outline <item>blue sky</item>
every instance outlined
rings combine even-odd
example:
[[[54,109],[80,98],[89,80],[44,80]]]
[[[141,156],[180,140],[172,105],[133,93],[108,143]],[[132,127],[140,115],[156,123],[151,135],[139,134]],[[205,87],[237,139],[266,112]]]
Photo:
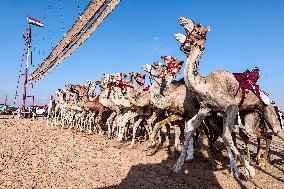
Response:
[[[144,64],[160,60],[160,55],[172,55],[184,60],[185,56],[179,49],[179,45],[173,37],[174,33],[184,32],[177,22],[178,17],[185,16],[204,25],[208,25],[212,28],[207,37],[206,49],[201,61],[200,72],[204,75],[218,69],[239,72],[258,66],[261,71],[261,77],[259,81],[261,88],[269,93],[271,100],[275,100],[284,110],[283,80],[284,62],[284,0],[241,0],[235,1],[219,0],[123,0],[114,11],[100,26],[93,34],[78,50],[65,60],[48,75],[37,83],[33,90],[29,90],[29,95],[35,94],[37,104],[47,104],[49,95],[59,88],[68,83],[84,83],[86,79],[98,80],[103,73],[142,71],[140,67]],[[0,64],[1,68],[0,87],[0,103],[2,103],[6,93],[11,104],[15,91],[24,44],[22,34],[27,25],[26,16],[29,15],[44,22],[45,28],[32,27],[33,47],[33,61],[35,65],[40,64],[49,53],[54,45],[59,42],[63,35],[72,25],[78,17],[78,11],[76,0],[48,0],[44,1],[28,0],[13,0],[5,1],[1,0],[0,5],[0,20],[2,24],[0,31]],[[80,7],[80,12],[85,8],[89,1],[78,0]],[[61,14],[63,19],[63,25],[61,21]],[[49,3],[52,8],[48,9]],[[31,67],[31,71],[36,68]]]

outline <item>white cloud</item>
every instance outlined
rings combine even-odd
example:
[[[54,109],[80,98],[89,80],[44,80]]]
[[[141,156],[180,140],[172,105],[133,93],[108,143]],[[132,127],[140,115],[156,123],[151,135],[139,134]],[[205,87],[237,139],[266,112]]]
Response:
[[[153,37],[154,42],[155,41],[158,41],[162,39],[162,37]]]

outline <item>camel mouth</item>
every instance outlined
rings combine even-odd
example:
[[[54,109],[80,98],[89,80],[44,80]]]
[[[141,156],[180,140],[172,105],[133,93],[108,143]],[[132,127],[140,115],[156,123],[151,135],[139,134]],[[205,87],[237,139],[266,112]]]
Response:
[[[165,55],[161,56],[162,61],[163,60],[166,60],[166,57],[168,56]]]
[[[152,65],[146,64],[142,66],[141,65],[142,70],[146,71],[146,72],[150,73],[151,69],[152,69]]]
[[[186,36],[184,34],[178,33],[176,34],[174,34],[175,39],[181,43],[185,43],[186,40]]]
[[[185,17],[180,17],[178,18],[178,22],[179,22],[181,26],[184,26],[190,21],[192,24],[193,22]]]

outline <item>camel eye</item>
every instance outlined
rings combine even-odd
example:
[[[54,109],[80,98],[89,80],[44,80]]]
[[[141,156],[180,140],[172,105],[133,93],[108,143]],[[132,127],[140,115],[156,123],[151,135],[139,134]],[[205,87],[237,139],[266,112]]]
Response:
[[[199,24],[197,24],[197,26],[198,28],[203,27]]]

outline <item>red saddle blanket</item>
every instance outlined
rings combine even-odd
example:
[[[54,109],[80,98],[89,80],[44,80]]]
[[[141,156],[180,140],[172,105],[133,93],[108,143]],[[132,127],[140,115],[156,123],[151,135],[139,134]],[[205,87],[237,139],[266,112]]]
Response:
[[[243,103],[245,98],[246,90],[250,90],[254,92],[259,98],[263,100],[263,95],[261,94],[268,95],[266,92],[261,91],[259,85],[257,85],[257,82],[259,78],[259,70],[260,69],[256,68],[251,71],[247,70],[245,72],[241,73],[233,73],[233,74],[239,83],[239,90],[241,87],[243,94],[241,101],[239,105],[239,109],[241,107]]]

